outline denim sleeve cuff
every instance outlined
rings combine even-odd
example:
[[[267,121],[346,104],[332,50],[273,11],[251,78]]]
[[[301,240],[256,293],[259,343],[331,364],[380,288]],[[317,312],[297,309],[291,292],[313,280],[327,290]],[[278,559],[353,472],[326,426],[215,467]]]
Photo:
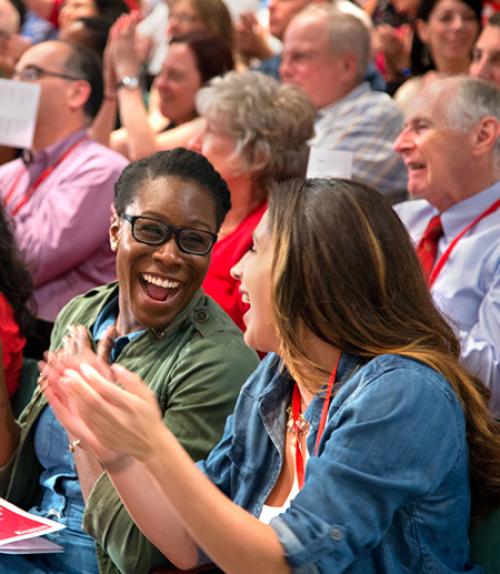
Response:
[[[270,525],[275,531],[285,551],[285,558],[295,574],[318,574],[323,570],[319,567],[324,560],[330,568],[335,562],[339,569],[347,566],[350,562],[348,557],[353,555],[346,541],[346,528],[337,524],[331,525],[324,523],[311,545],[304,545],[283,517],[279,516],[271,520]]]

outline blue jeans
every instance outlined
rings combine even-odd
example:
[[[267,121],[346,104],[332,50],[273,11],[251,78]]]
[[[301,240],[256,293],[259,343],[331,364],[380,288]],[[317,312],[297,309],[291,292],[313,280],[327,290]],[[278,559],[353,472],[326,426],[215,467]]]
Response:
[[[0,554],[0,574],[98,574],[98,568],[94,542],[85,534],[67,530],[62,530],[46,536],[47,539],[64,547],[64,553],[41,554],[17,556]]]

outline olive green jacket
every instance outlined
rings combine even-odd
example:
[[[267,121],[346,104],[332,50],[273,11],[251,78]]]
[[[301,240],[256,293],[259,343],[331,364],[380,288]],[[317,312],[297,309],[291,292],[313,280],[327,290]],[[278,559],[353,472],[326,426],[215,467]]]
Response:
[[[200,291],[189,304],[163,332],[159,333],[149,329],[128,344],[119,355],[117,362],[139,375],[156,394],[167,425],[194,460],[204,458],[221,436],[226,417],[232,410],[242,384],[258,363],[257,355],[244,344],[241,332],[218,305]],[[100,573],[146,574],[153,568],[168,562],[150,542],[142,535],[129,516],[107,475],[103,473],[96,482],[87,500],[82,528],[97,540]],[[37,503],[40,495],[39,478],[41,468],[34,451],[34,430],[36,421],[47,403],[38,389],[18,420],[21,430],[20,444],[12,460],[0,470],[0,495],[26,509]],[[101,309],[117,292],[117,284],[110,284],[93,290],[72,300],[61,312],[57,318],[51,342],[51,350],[59,349],[69,325],[84,324],[90,331]]]

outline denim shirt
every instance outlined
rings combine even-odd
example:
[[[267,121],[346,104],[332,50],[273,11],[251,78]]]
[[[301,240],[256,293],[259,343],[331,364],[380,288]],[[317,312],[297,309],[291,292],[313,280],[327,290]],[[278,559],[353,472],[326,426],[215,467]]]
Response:
[[[288,509],[270,522],[284,548],[286,559],[294,573],[394,574],[482,572],[481,568],[469,565],[468,533],[470,509],[470,493],[464,413],[448,382],[434,370],[416,361],[395,355],[383,355],[364,363],[352,355],[343,354],[325,429],[320,441],[318,455],[309,458],[306,468],[305,484]],[[215,484],[237,504],[258,516],[279,475],[283,461],[286,411],[291,395],[290,379],[276,355],[268,355],[243,387],[233,415],[227,420],[224,436],[200,467]],[[311,425],[307,443],[309,452],[313,453],[324,398],[319,394],[311,402],[305,415]]]
[[[97,317],[96,321],[92,329],[92,335],[95,342],[99,342],[103,337],[107,328],[115,325],[119,310],[119,306],[118,295],[115,295],[104,307]],[[109,362],[113,363],[128,343],[139,337],[146,330],[140,330],[116,337],[112,342],[109,358]]]
[[[87,574],[97,574],[98,568],[96,557],[96,547],[94,539],[82,530],[82,523],[85,505],[81,491],[73,456],[67,448],[69,440],[65,430],[56,419],[51,408],[47,405],[43,410],[36,424],[34,439],[35,453],[43,470],[39,478],[42,493],[39,504],[28,509],[31,513],[53,519],[67,527],[63,530],[47,535],[48,539],[64,547],[64,554],[49,554],[44,557],[45,569],[38,569],[27,561],[22,565],[16,563],[16,571],[10,562],[4,565],[5,571],[40,572],[45,571],[55,573],[61,572]]]

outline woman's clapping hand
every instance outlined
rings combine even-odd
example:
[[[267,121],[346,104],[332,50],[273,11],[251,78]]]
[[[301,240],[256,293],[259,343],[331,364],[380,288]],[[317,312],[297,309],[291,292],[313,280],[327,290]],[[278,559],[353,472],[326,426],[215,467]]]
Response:
[[[160,432],[165,430],[156,398],[139,377],[118,365],[113,365],[106,377],[94,364],[82,363],[76,368],[65,368],[61,377],[47,377],[43,390],[57,417],[70,433],[79,439],[92,450],[106,469],[113,470],[127,463],[130,456],[142,460],[148,457],[154,450],[152,438],[156,435],[155,427]]]

